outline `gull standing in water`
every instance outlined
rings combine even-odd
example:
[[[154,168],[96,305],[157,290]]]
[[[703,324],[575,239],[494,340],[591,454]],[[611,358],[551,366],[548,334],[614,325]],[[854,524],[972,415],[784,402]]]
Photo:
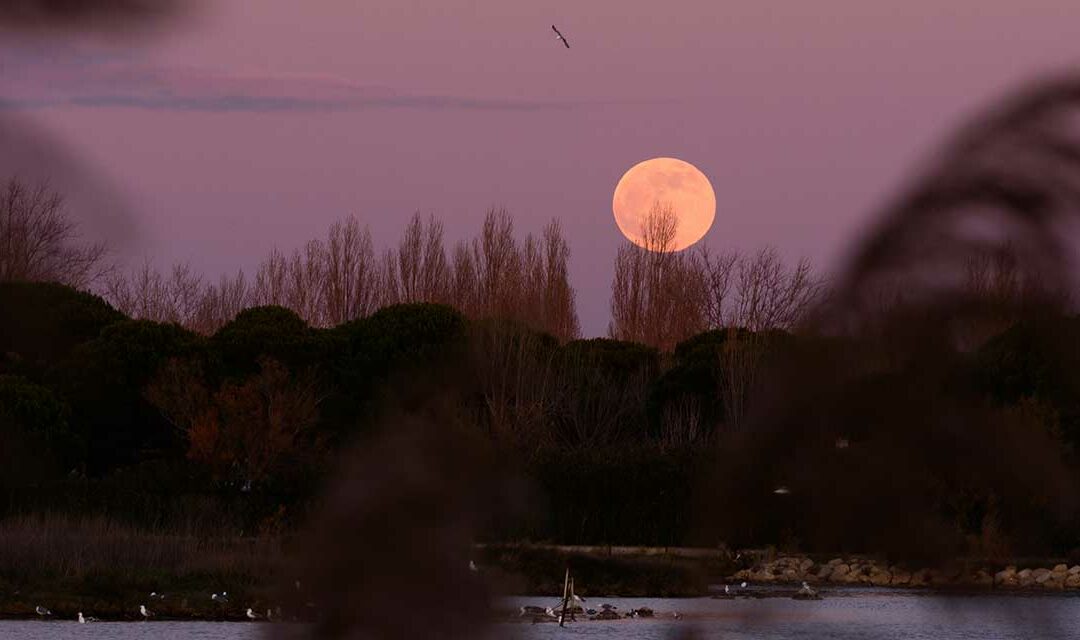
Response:
[[[97,621],[97,619],[93,617],[84,617],[83,612],[78,612],[78,616],[77,620],[79,624],[84,624]]]

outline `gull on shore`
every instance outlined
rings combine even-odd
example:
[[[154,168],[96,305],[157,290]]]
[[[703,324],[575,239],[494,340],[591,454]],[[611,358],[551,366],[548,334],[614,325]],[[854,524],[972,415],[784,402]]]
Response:
[[[216,602],[223,603],[228,603],[229,601],[227,596],[227,592],[223,591],[220,595],[216,593],[212,594],[211,599]]]
[[[255,620],[259,618],[259,615],[253,612],[253,608],[248,607],[245,613],[247,618],[251,620]],[[269,610],[268,615],[269,617]]]
[[[469,570],[474,573],[478,573],[479,571],[478,567],[477,566],[473,560],[469,560]]]
[[[139,609],[139,613],[143,616],[144,620],[146,620],[150,617],[154,615],[151,611],[147,609],[145,605],[140,605]]]
[[[40,616],[51,616],[52,612],[48,609],[39,605],[35,607],[35,612]]]
[[[84,617],[83,612],[78,612],[77,620],[79,624],[84,624],[97,621],[96,617]]]

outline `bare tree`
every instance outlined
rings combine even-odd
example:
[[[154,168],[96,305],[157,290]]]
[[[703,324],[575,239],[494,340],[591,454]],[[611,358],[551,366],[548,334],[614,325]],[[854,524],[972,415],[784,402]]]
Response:
[[[617,252],[611,304],[612,317],[608,333],[613,338],[638,342],[669,351],[680,341],[705,329],[706,306],[703,302],[706,285],[704,271],[695,254],[674,251],[674,241],[677,229],[677,215],[672,206],[657,202],[643,221],[640,245],[626,244]]]
[[[16,178],[11,178],[0,193],[0,280],[54,281],[78,288],[83,288],[93,283],[108,270],[105,263],[106,245],[99,243],[84,243],[79,240],[77,225],[68,216],[62,196],[44,183],[31,186]]]
[[[331,326],[371,314],[376,307],[378,300],[378,281],[375,255],[369,230],[361,227],[355,217],[351,216],[343,222],[336,222],[330,228],[325,253],[324,305],[326,310],[325,321]]]
[[[119,271],[110,272],[104,279],[102,295],[118,310],[131,317],[162,322],[178,323],[188,328],[193,328],[203,289],[202,279],[187,262],[174,264],[167,276],[154,268],[148,259],[141,266],[126,274]]]
[[[287,278],[285,300],[287,307],[293,310],[311,326],[325,326],[326,318],[324,301],[326,272],[325,265],[325,248],[319,240],[310,240],[304,247],[303,251],[296,249],[287,264]]]
[[[204,334],[212,334],[230,321],[241,311],[250,306],[250,294],[245,275],[241,269],[235,276],[222,275],[217,285],[206,284],[201,294],[191,325],[191,329]]]
[[[530,236],[519,246],[513,235],[513,221],[507,212],[493,209],[487,216],[480,235],[455,247],[452,263],[448,261],[443,244],[443,225],[433,217],[413,216],[397,249],[388,249],[377,259],[369,231],[353,217],[332,224],[326,241],[312,240],[288,257],[275,247],[261,263],[250,286],[242,271],[215,284],[204,283],[188,264],[176,264],[168,277],[146,263],[126,274],[116,274],[105,281],[104,294],[121,310],[134,317],[178,323],[205,334],[214,332],[244,308],[255,305],[280,305],[292,309],[311,326],[330,326],[368,315],[381,306],[403,302],[439,302],[452,304],[470,317],[511,319],[566,340],[577,337],[578,322],[568,275],[569,250],[556,220],[546,227],[540,241]]]
[[[284,254],[275,247],[261,264],[256,272],[252,295],[254,304],[259,306],[272,305],[284,306],[286,302],[288,275],[288,260]]]
[[[543,265],[543,323],[546,330],[562,340],[569,340],[579,337],[580,330],[575,303],[576,294],[569,281],[568,263],[570,252],[558,220],[553,219],[545,228],[542,235]]]
[[[455,246],[453,257],[450,292],[450,302],[467,316],[474,317],[479,314],[479,285],[476,264],[469,244],[462,242]]]
[[[401,302],[443,302],[447,300],[449,281],[449,268],[443,244],[443,224],[430,215],[426,222],[417,211],[410,221],[399,245],[394,263],[387,266],[396,270],[397,300]]]
[[[492,209],[486,215],[479,237],[473,239],[472,247],[474,268],[476,272],[478,311],[483,316],[509,318],[520,317],[518,313],[521,301],[522,271],[522,257],[513,234],[513,219],[505,209]]]
[[[808,260],[803,259],[789,269],[775,249],[770,247],[762,250],[751,259],[742,258],[737,265],[737,295],[728,326],[739,326],[755,331],[771,329],[791,329],[800,321],[812,305],[816,304],[823,289],[823,283],[814,275]]]
[[[726,338],[719,348],[719,394],[723,402],[726,426],[730,430],[740,430],[746,418],[746,410],[757,384],[773,338],[769,332],[776,329],[790,330],[796,327],[813,306],[819,302],[824,290],[824,282],[814,274],[809,261],[804,259],[789,268],[774,249],[766,248],[751,257],[725,254],[714,260],[703,251],[702,260],[706,274],[706,306],[709,310],[710,327],[727,331]]]
[[[703,272],[704,298],[704,318],[707,326],[711,328],[719,328],[730,325],[729,306],[731,305],[732,283],[735,268],[740,258],[739,254],[733,251],[713,256],[707,245],[703,244],[696,250],[700,266]]]
[[[484,401],[484,420],[490,437],[498,444],[531,456],[551,443],[551,434],[547,424],[555,402],[558,374],[555,359],[556,351],[548,339],[512,321],[500,320],[485,320],[474,325],[472,337],[469,341],[473,363]]]

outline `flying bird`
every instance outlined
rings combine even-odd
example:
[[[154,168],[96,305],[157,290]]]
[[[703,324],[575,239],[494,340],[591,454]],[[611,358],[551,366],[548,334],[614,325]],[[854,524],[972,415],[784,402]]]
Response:
[[[566,49],[571,47],[566,39],[556,27],[555,25],[552,25],[552,28],[556,35],[557,39],[561,41],[565,45]]]

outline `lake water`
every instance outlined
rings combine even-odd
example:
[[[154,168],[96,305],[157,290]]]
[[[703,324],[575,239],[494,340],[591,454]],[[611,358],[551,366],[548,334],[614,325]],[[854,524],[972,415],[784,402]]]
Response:
[[[554,623],[502,622],[493,628],[492,639],[528,640],[577,637],[595,639],[660,640],[691,638],[702,640],[864,640],[1073,640],[1080,637],[1080,596],[1067,595],[1011,596],[944,596],[913,592],[855,590],[826,594],[825,600],[805,602],[782,598],[719,600],[707,599],[657,599],[589,598],[588,606],[610,603],[625,611],[644,606],[654,609],[657,618],[610,621],[579,621],[561,629]],[[94,623],[82,626],[72,621],[0,621],[0,640],[131,640],[147,638],[158,640],[259,640],[264,625],[248,623],[169,622]],[[503,606],[514,609],[525,604],[549,606],[554,602],[547,598],[510,598]]]

